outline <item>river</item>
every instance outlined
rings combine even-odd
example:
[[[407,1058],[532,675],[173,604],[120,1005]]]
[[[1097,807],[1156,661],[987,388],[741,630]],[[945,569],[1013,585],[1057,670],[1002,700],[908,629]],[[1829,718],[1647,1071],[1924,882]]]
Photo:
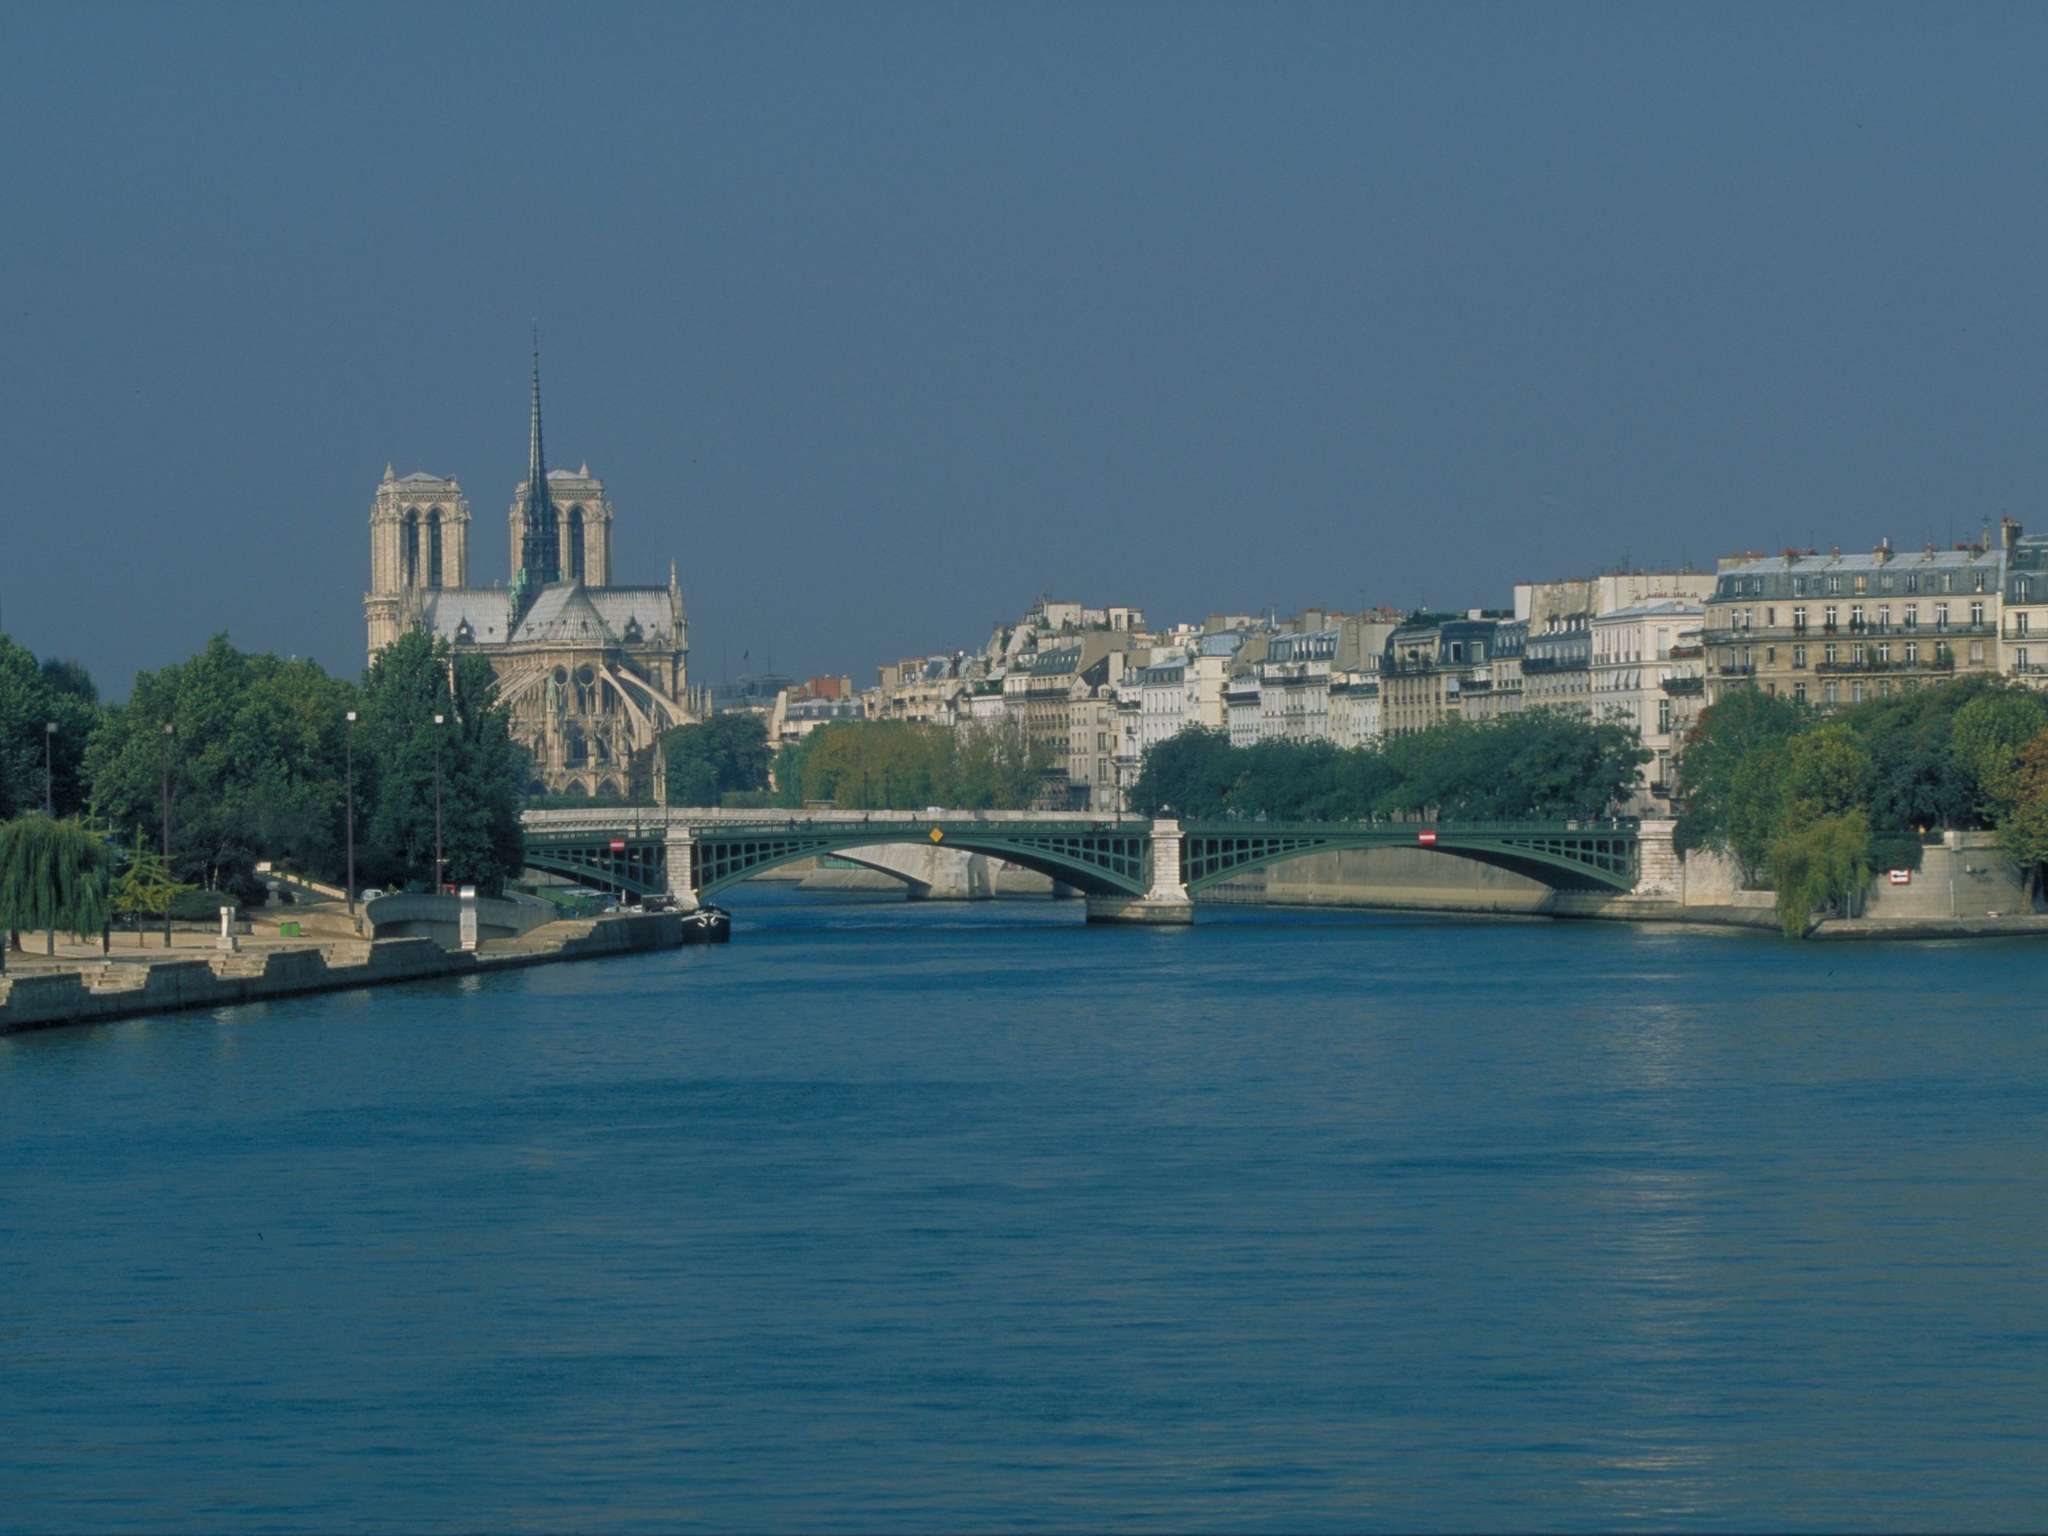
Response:
[[[1214,910],[1191,929],[1087,928],[1075,903],[910,904],[738,888],[732,945],[0,1039],[0,1528],[26,1530],[717,1530],[1726,1528],[2041,1529],[2048,1520],[2048,1062],[2040,950],[2023,942],[1800,946],[1753,934],[1617,925]]]

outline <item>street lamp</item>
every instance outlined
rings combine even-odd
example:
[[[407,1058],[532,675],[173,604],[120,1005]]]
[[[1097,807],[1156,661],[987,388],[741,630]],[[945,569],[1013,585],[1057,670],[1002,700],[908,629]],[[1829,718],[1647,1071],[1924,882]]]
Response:
[[[434,891],[439,894],[443,885],[443,806],[441,758],[442,754],[442,734],[440,728],[445,724],[445,715],[438,713],[433,716],[433,722],[436,727],[435,738],[435,832]]]
[[[58,727],[56,722],[47,722],[45,735],[46,745],[46,796],[45,815],[54,819],[53,771],[53,743]]]
[[[356,887],[353,810],[353,727],[358,717],[357,711],[348,711],[345,716],[346,802],[345,815],[347,859],[346,874],[347,911],[353,918],[356,908]]]
[[[162,772],[162,845],[166,891],[166,903],[164,911],[163,945],[167,949],[171,947],[171,900],[167,890],[171,882],[170,753],[175,730],[174,724],[168,721],[162,726],[163,748],[161,756]]]

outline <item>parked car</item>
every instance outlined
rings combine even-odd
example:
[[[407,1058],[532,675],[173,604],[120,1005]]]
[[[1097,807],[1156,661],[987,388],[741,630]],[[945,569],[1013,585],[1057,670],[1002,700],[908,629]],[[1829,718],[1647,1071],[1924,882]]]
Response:
[[[364,890],[360,893],[359,900],[365,902],[381,899],[386,893],[380,888],[371,887]]]

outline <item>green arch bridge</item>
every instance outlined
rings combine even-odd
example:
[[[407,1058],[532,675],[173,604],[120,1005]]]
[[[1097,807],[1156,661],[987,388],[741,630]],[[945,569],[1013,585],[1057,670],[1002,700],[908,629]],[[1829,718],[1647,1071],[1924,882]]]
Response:
[[[1641,867],[1639,827],[1624,821],[1486,823],[1191,821],[1065,813],[945,812],[729,812],[677,809],[647,810],[531,811],[525,816],[526,866],[600,889],[641,896],[666,895],[691,908],[733,884],[794,860],[887,844],[983,855],[1034,870],[1086,893],[1091,921],[1189,922],[1193,895],[1245,872],[1311,854],[1354,849],[1417,847],[1510,870],[1561,890],[1628,892],[1637,889]]]

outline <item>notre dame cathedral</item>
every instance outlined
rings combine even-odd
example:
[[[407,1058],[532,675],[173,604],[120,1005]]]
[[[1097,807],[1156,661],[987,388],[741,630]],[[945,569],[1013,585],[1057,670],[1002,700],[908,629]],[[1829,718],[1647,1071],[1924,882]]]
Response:
[[[370,657],[413,627],[489,659],[497,675],[497,697],[510,709],[512,733],[532,756],[531,793],[660,795],[662,766],[656,744],[663,730],[701,718],[702,704],[687,683],[688,636],[685,609],[673,562],[667,586],[622,586],[612,582],[612,503],[586,464],[575,473],[546,469],[542,435],[538,352],[534,360],[527,477],[514,492],[509,514],[509,585],[471,585],[468,543],[470,507],[458,480],[417,472],[399,476],[387,465],[371,507],[371,581],[365,604]]]

